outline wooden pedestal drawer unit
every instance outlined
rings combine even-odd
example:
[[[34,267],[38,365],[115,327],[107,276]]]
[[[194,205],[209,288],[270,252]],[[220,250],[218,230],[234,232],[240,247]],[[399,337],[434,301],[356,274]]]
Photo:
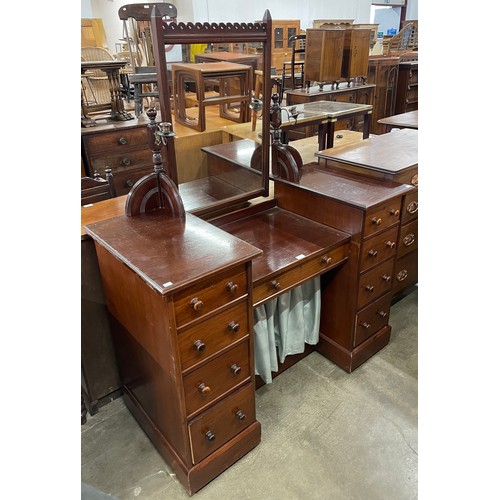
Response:
[[[390,338],[389,309],[397,250],[397,240],[401,217],[402,199],[413,187],[370,178],[361,175],[312,166],[303,169],[300,184],[275,179],[275,195],[280,206],[321,223],[351,234],[348,262],[339,268],[334,274],[322,274],[322,299],[319,352],[349,372],[356,368],[388,343]]]
[[[396,257],[397,257],[392,294],[395,301],[403,292],[408,290],[418,282],[418,130],[408,129],[394,129],[389,133],[372,137],[357,143],[334,149],[326,150],[318,153],[319,163],[323,166],[339,171],[354,172],[370,178],[385,180],[413,187],[403,197],[401,213],[401,223],[398,229]]]
[[[157,211],[137,217],[120,216],[86,226],[87,233],[94,239],[109,313],[126,404],[177,477],[191,495],[196,492],[253,448],[260,442],[260,423],[256,420],[254,395],[255,385],[253,343],[252,259],[263,253],[259,249],[189,214],[184,218],[170,217]]]
[[[399,65],[398,81],[397,88],[395,114],[400,114],[416,110],[418,109],[418,61],[410,61],[406,62],[401,62]]]
[[[84,159],[87,173],[92,178],[95,172],[105,177],[104,171],[107,166],[111,167],[114,178],[117,196],[127,194],[138,179],[152,172],[153,168],[152,152],[149,144],[147,124],[132,119],[130,122],[121,122],[115,125],[98,126],[93,128],[82,129],[82,155]]]

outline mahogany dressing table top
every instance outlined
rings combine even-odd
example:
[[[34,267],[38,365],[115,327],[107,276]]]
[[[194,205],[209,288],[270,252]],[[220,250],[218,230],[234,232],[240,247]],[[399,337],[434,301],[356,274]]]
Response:
[[[187,213],[185,219],[168,216],[160,211],[155,211],[144,215],[129,217],[123,215],[85,226],[86,232],[113,255],[136,273],[155,290],[163,295],[172,292],[196,279],[221,271],[240,262],[243,263],[260,255],[262,251],[203,220]]]
[[[402,173],[408,170],[414,170],[418,165],[418,131],[411,129],[395,129],[389,133],[381,135],[373,135],[362,141],[352,144],[320,151],[315,154],[319,159],[321,164],[327,163],[329,167],[333,167],[337,164],[347,164],[392,175]]]
[[[391,127],[397,127],[414,129],[418,129],[418,110],[408,112],[404,113],[383,118],[377,121],[380,124],[387,125]]]

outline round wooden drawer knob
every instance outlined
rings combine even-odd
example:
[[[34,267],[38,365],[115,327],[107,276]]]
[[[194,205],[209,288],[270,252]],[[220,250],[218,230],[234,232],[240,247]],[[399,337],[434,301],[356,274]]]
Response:
[[[203,303],[202,301],[197,298],[193,298],[190,303],[190,305],[195,311],[199,311],[202,309]]]
[[[276,290],[280,290],[281,288],[281,286],[279,282],[275,280],[273,280],[270,284],[270,286]]]
[[[201,353],[202,352],[205,350],[206,346],[206,344],[200,340],[196,340],[193,345],[194,349]]]
[[[366,285],[365,288],[365,290],[369,292],[370,293],[372,293],[374,291],[374,287],[371,285]]]
[[[245,420],[246,416],[241,410],[238,410],[235,415],[236,415],[236,419],[237,418],[241,421]]]
[[[388,313],[381,310],[376,313],[383,318],[386,318],[388,314]]]
[[[201,383],[198,387],[199,392],[202,394],[207,395],[211,391],[210,387],[205,384],[206,383]]]
[[[128,141],[127,140],[126,138],[122,136],[122,137],[119,138],[118,143],[122,145],[126,145]]]
[[[389,275],[384,274],[381,278],[383,280],[387,282],[390,282],[391,278],[391,276]]]
[[[395,242],[391,242],[389,239],[386,243],[386,246],[393,249],[394,247],[395,249],[396,244]]]
[[[332,261],[332,258],[326,255],[322,257],[321,262],[327,265],[330,265]]]
[[[369,323],[365,322],[361,324],[362,327],[366,329],[368,329],[372,326]]]
[[[378,253],[376,250],[372,249],[368,252],[368,253],[369,256],[375,257],[379,254]]]
[[[382,219],[381,218],[373,217],[372,220],[372,224],[376,225],[380,225],[382,223]]]
[[[226,290],[230,293],[236,293],[238,290],[238,285],[233,282],[228,282],[226,285]]]
[[[215,439],[215,434],[212,433],[212,431],[208,430],[205,434],[206,439],[209,441],[214,441]]]
[[[395,216],[398,217],[400,213],[400,210],[398,209],[391,209],[390,214]]]
[[[124,166],[129,166],[131,164],[131,160],[128,158],[123,158],[121,162]]]
[[[240,329],[240,325],[237,323],[233,321],[231,321],[228,325],[228,330],[229,330],[234,333],[237,333]]]
[[[241,367],[239,366],[235,363],[233,363],[230,368],[231,372],[236,375],[240,374],[241,372]]]

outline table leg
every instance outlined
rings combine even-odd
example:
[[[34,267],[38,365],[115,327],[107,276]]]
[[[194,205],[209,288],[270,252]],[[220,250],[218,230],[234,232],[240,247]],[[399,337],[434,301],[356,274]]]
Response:
[[[363,139],[365,139],[369,138],[369,133],[371,121],[371,116],[372,116],[371,112],[364,114],[363,133]]]

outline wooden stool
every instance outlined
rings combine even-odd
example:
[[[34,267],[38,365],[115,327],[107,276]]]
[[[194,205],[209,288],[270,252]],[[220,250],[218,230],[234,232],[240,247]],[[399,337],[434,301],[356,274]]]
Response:
[[[219,105],[219,116],[239,123],[248,122],[250,118],[249,104],[251,99],[251,84],[253,80],[253,70],[251,66],[225,62],[216,62],[212,63],[184,63],[172,64],[172,71],[175,117],[177,122],[202,132],[206,129],[205,106]],[[186,93],[185,86],[187,80],[194,81],[198,108],[198,120],[188,118],[186,112]],[[218,86],[219,91],[217,96],[205,97],[205,89],[208,84],[214,84]],[[230,111],[229,107],[230,103],[239,103],[239,112]],[[234,85],[236,80],[238,84]]]

